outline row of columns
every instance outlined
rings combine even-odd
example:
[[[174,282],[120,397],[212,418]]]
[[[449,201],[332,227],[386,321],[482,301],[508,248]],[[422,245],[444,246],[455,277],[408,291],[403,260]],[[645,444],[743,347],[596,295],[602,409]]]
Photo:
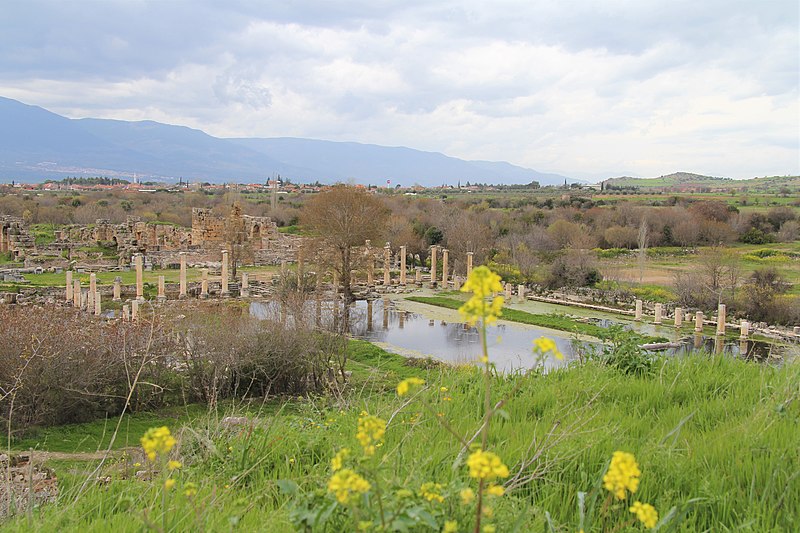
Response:
[[[95,273],[90,273],[89,287],[88,292],[82,294],[80,281],[74,278],[74,271],[66,271],[65,302],[72,302],[75,307],[93,309],[98,316],[101,312],[101,300],[100,293],[97,289],[97,279]],[[143,278],[143,254],[135,254],[133,259],[135,271],[136,298],[131,305],[123,307],[123,318],[127,316],[134,317],[138,311],[138,304],[144,301]],[[179,298],[185,298],[187,294],[187,264],[185,251],[180,253]],[[229,294],[228,277],[228,251],[222,251],[222,295]],[[201,289],[201,298],[208,298],[208,270],[204,268],[202,272]],[[165,283],[165,276],[161,275],[158,279],[158,287],[157,300],[162,301],[166,300]],[[122,281],[118,275],[113,282],[113,301],[120,301]],[[249,279],[247,273],[243,273],[241,287],[243,296],[247,296],[249,292]]]
[[[726,330],[726,304],[719,304],[716,325],[716,335],[724,335]],[[691,313],[684,313],[682,307],[676,307],[674,314],[674,326],[679,329],[685,319],[689,323],[692,319]],[[695,324],[694,331],[699,333],[703,331],[703,326],[705,317],[703,311],[698,311],[695,315]],[[658,325],[662,324],[663,305],[657,302],[654,306],[654,324]],[[643,301],[638,299],[635,302],[635,312],[634,317],[636,321],[641,321],[643,317]],[[740,326],[740,339],[746,339],[749,335],[749,321],[742,320]]]
[[[384,247],[383,268],[383,283],[386,287],[391,284],[391,248],[388,242]],[[408,284],[407,266],[407,246],[400,246],[399,256],[400,262],[400,277],[399,281],[402,286]],[[431,246],[431,254],[430,281],[433,286],[438,280],[438,246]],[[449,263],[449,250],[442,248],[442,271],[441,282],[445,288],[450,280]],[[371,256],[367,265],[367,281],[368,285],[374,284],[374,260]],[[473,268],[474,252],[467,252],[467,265],[466,274],[468,278]],[[421,273],[418,269],[415,276],[415,282],[422,282]],[[368,239],[365,245],[369,251],[371,245]]]

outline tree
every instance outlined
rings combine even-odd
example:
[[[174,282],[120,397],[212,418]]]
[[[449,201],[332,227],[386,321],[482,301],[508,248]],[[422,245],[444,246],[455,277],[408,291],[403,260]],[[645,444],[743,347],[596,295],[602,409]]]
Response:
[[[317,234],[323,242],[337,257],[335,266],[342,284],[346,310],[353,299],[350,278],[354,263],[352,252],[353,247],[361,246],[369,239],[377,242],[385,230],[389,215],[389,211],[381,200],[362,189],[344,185],[337,185],[330,190],[316,195],[304,205],[301,215],[301,221]]]

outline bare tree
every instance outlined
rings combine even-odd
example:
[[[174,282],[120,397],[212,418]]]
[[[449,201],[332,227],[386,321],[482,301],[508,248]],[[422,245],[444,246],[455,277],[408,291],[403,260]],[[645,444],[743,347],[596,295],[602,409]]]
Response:
[[[638,261],[640,278],[639,282],[642,283],[644,270],[646,259],[646,252],[648,241],[648,227],[646,219],[642,219],[639,228],[637,245],[638,243]]]
[[[367,239],[376,241],[382,236],[387,223],[389,211],[380,200],[363,189],[344,185],[337,185],[330,190],[315,196],[304,205],[300,220],[312,229],[338,257],[335,266],[343,287],[345,310],[353,299],[350,278],[354,263],[353,248],[364,244]]]

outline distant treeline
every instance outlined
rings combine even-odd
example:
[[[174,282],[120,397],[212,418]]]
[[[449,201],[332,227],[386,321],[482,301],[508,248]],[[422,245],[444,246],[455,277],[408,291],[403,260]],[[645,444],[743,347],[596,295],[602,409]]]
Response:
[[[131,183],[127,180],[119,178],[97,177],[68,177],[61,180],[48,180],[44,183],[56,183],[70,185],[83,185],[87,186],[100,185],[116,185],[127,184]]]

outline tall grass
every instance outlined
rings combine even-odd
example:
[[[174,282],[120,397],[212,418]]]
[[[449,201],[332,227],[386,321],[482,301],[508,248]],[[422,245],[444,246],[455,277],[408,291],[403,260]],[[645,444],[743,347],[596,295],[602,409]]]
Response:
[[[577,492],[587,490],[602,473],[613,450],[634,452],[642,469],[642,482],[636,498],[653,503],[660,511],[698,497],[680,528],[686,531],[790,531],[797,530],[800,513],[800,389],[800,366],[788,363],[779,368],[697,353],[689,357],[658,360],[651,376],[628,376],[594,362],[550,372],[491,377],[496,399],[513,390],[514,396],[493,423],[489,446],[500,454],[513,472],[533,441],[545,443],[534,481],[499,499],[494,520],[502,532],[517,524],[521,531],[542,530],[545,510],[559,523],[575,529]],[[385,388],[393,379],[414,374],[426,378],[428,400],[459,434],[469,431],[482,415],[482,375],[473,367],[410,368],[398,357],[361,343],[351,351],[352,384],[350,393],[336,399],[329,396],[286,400],[278,406],[228,408],[228,414],[247,413],[250,423],[227,428],[219,422],[221,415],[211,414],[181,430],[177,456],[184,464],[175,489],[163,500],[160,484],[132,478],[134,457],[106,469],[112,481],[94,486],[75,502],[72,497],[81,477],[68,471],[61,477],[62,491],[59,503],[35,510],[32,523],[20,518],[4,524],[9,531],[139,531],[151,524],[161,524],[165,512],[169,530],[293,531],[290,518],[299,496],[323,489],[329,477],[329,460],[340,447],[359,447],[354,436],[357,417],[362,409],[389,420],[381,469],[416,491],[425,480],[447,484],[459,476],[455,462],[459,443],[430,414],[407,405]],[[327,531],[352,530],[355,526],[344,517],[332,518]],[[182,489],[189,480],[200,487],[197,496],[186,497]],[[446,510],[456,519],[464,512],[456,506]]]

